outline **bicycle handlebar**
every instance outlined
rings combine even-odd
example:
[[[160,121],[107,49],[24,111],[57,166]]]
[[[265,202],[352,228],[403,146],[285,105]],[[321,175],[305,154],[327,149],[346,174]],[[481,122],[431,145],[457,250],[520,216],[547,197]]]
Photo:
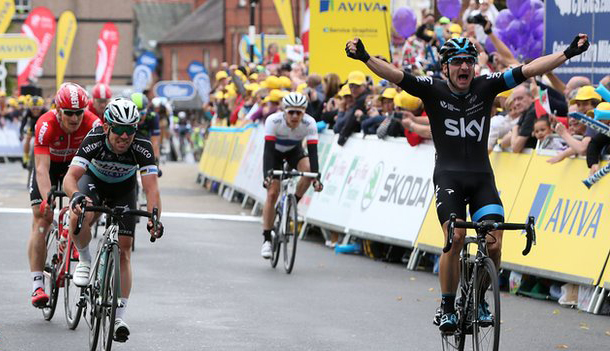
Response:
[[[85,206],[86,202],[86,199],[83,199],[80,204],[82,209],[81,213],[78,218],[77,225],[74,232],[74,235],[78,235],[78,234],[82,228],[82,224],[85,216],[85,212],[99,212],[107,214],[111,217],[134,216],[139,216],[144,217],[151,218],[153,222],[153,227],[156,232],[159,225],[158,210],[157,208],[154,208],[152,213],[150,212],[137,209],[128,209],[121,207],[110,208],[105,206]],[[151,236],[150,242],[155,242],[156,238],[153,236]]]
[[[68,195],[63,191],[59,191],[57,190],[57,186],[53,185],[47,195],[47,201],[48,207],[49,205],[53,211],[54,207],[54,202],[55,198],[61,197],[65,197]]]
[[[308,177],[313,178],[317,178],[321,175],[319,173],[309,172],[291,171],[273,170],[269,170],[269,175],[283,176],[284,178],[300,176]]]
[[[478,222],[467,222],[457,221],[457,215],[452,212],[448,226],[448,233],[443,251],[446,253],[452,248],[453,238],[455,228],[474,229],[478,231],[483,231],[487,232],[495,230],[526,230],[526,246],[522,253],[525,257],[530,251],[533,244],[536,245],[536,237],[534,224],[535,220],[533,216],[529,216],[525,224],[511,223],[496,222],[492,220],[485,220]]]

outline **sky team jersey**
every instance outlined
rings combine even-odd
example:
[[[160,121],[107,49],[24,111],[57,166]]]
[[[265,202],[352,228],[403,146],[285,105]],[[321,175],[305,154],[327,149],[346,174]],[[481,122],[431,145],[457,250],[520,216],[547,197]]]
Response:
[[[295,129],[291,129],[286,123],[283,111],[279,111],[268,116],[265,122],[265,140],[275,141],[275,149],[281,152],[286,152],[292,149],[304,140],[307,140],[307,144],[318,144],[318,136],[316,122],[314,118],[307,114],[304,115],[300,125]]]
[[[113,152],[108,144],[107,137],[102,128],[100,127],[92,131],[83,142],[72,162],[70,166],[77,166],[86,169],[91,174],[106,183],[120,183],[130,179],[135,176],[137,170],[139,170],[142,176],[157,174],[158,170],[155,163],[152,145],[150,141],[142,138],[136,137],[128,151],[122,154],[117,154]]]
[[[398,85],[408,93],[418,97],[423,101],[426,112],[429,117],[432,136],[436,151],[436,159],[435,170],[482,172],[492,173],[487,148],[491,116],[491,108],[496,95],[501,92],[513,88],[526,80],[521,70],[521,66],[505,72],[497,72],[476,77],[472,81],[469,92],[462,95],[455,94],[450,89],[446,81],[424,76],[415,76],[404,72],[404,77]]]
[[[34,154],[45,155],[50,155],[51,162],[70,162],[76,153],[83,140],[92,128],[102,125],[100,121],[96,116],[85,110],[81,126],[74,132],[68,135],[60,126],[59,117],[56,110],[51,110],[40,116],[35,126],[35,131]]]

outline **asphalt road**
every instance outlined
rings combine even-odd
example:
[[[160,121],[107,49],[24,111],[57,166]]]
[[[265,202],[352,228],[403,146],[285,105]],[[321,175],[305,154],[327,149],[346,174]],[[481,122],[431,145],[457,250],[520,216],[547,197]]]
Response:
[[[441,350],[439,332],[431,323],[434,311],[440,302],[437,277],[427,272],[409,271],[402,265],[377,262],[361,256],[335,254],[313,238],[299,242],[295,270],[287,276],[281,267],[274,269],[260,257],[260,224],[256,222],[189,218],[163,217],[167,235],[153,244],[149,243],[142,228],[138,228],[136,250],[133,255],[134,284],[126,315],[132,334],[128,343],[116,345],[116,350]],[[86,350],[89,332],[83,321],[76,331],[67,330],[63,313],[63,301],[59,301],[56,314],[51,322],[44,321],[40,311],[31,307],[29,296],[31,287],[26,251],[31,214],[6,213],[6,208],[27,208],[27,195],[25,191],[25,173],[15,165],[0,165],[0,350]],[[503,294],[501,350],[608,350],[610,343],[610,318],[563,308],[554,303]],[[194,184],[197,167],[193,165],[167,164],[161,182],[164,211],[242,215],[244,211],[238,205],[229,203]]]

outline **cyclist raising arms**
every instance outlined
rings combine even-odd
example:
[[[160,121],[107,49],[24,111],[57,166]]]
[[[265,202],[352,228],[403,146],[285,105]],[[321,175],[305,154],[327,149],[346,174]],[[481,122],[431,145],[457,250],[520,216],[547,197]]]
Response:
[[[263,209],[263,232],[264,240],[261,250],[262,258],[268,259],[272,256],[271,239],[271,230],[273,229],[274,209],[280,190],[280,180],[268,174],[270,170],[281,170],[285,159],[291,168],[304,172],[318,172],[318,157],[317,153],[318,133],[315,119],[304,112],[307,106],[307,98],[300,93],[292,92],[285,96],[282,100],[283,111],[279,111],[268,116],[265,122],[265,142],[263,166],[264,174],[264,186],[267,190],[267,197]],[[295,194],[297,203],[307,190],[312,182],[311,178],[301,177],[298,182]],[[313,181],[314,190],[318,192],[322,190],[322,184],[318,178]],[[308,156],[305,154],[301,145],[303,140],[307,141]]]
[[[88,100],[86,91],[78,85],[73,83],[65,83],[60,86],[55,99],[57,107],[39,117],[35,125],[34,159],[35,163],[29,182],[30,199],[33,215],[32,227],[28,245],[28,254],[33,284],[32,304],[36,307],[44,307],[49,298],[44,290],[43,275],[42,270],[44,266],[46,250],[45,243],[45,236],[52,221],[52,209],[46,202],[46,197],[52,186],[61,181],[66,173],[69,165],[83,139],[92,128],[101,124],[96,116],[85,110]]]
[[[348,56],[363,62],[377,75],[399,86],[410,94],[422,99],[429,119],[436,152],[434,178],[437,214],[446,238],[450,213],[456,213],[459,220],[466,220],[466,203],[473,221],[488,219],[504,222],[504,211],[498,193],[486,148],[490,124],[489,111],[496,95],[501,92],[512,88],[529,78],[549,72],[571,58],[587,50],[589,44],[587,34],[579,34],[565,51],[538,58],[529,63],[501,73],[497,72],[474,78],[474,72],[478,54],[473,44],[467,38],[454,38],[447,41],[440,50],[442,71],[447,80],[440,80],[425,76],[413,76],[378,58],[369,56],[359,38],[348,41],[345,49]],[[446,332],[455,331],[457,318],[454,309],[455,295],[459,280],[459,253],[463,246],[465,229],[456,229],[451,250],[441,255],[439,275],[442,297],[439,329]],[[502,231],[492,232],[495,239],[490,239],[489,256],[495,261],[496,267],[500,267]],[[481,314],[491,318],[485,302],[479,307]]]
[[[73,279],[75,285],[83,287],[88,284],[91,262],[91,254],[89,250],[89,243],[91,239],[90,226],[94,219],[93,213],[87,213],[79,235],[74,236],[74,229],[81,211],[80,204],[83,199],[95,205],[105,204],[110,207],[120,206],[135,209],[137,196],[136,183],[136,173],[139,168],[142,178],[142,184],[146,194],[148,211],[152,212],[153,208],[158,208],[160,215],[161,203],[157,180],[157,167],[154,162],[152,146],[150,141],[135,136],[140,115],[134,103],[126,99],[117,99],[109,103],[104,114],[105,121],[102,127],[98,127],[89,133],[74,157],[64,180],[64,190],[71,198],[70,205],[74,215],[70,217],[70,234],[76,245],[80,255]],[[127,341],[130,329],[123,320],[132,283],[132,275],[130,261],[132,243],[136,222],[135,217],[124,217],[120,223],[119,230],[121,303],[117,309],[114,330],[114,339],[119,342]],[[164,229],[161,225],[158,233],[153,233],[152,223],[149,219],[147,229],[155,236]]]

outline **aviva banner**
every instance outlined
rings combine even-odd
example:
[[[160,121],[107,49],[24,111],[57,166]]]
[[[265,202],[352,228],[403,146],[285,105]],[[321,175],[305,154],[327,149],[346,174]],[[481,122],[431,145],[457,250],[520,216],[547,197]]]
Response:
[[[58,22],[57,29],[56,63],[56,86],[58,90],[63,81],[67,64],[69,61],[70,56],[74,39],[77,29],[77,21],[73,12],[69,11],[65,11],[61,15]]]
[[[389,53],[389,37],[391,21],[390,0],[311,0],[310,5],[310,72],[323,75],[327,73],[337,73],[343,81],[352,70],[360,70],[369,75],[373,75],[362,62],[351,59],[346,56],[345,49],[346,42],[356,37],[361,38],[370,55],[381,55],[390,60]]]
[[[505,232],[503,241],[502,258],[506,266],[522,271],[565,280],[587,284],[598,284],[610,246],[610,213],[608,193],[610,186],[610,178],[605,177],[589,190],[580,182],[589,175],[585,161],[580,159],[569,159],[556,164],[547,164],[548,156],[534,155],[526,174],[514,207],[509,217],[509,222],[524,222],[529,215],[536,217],[537,245],[533,247],[528,256],[522,256],[521,252],[525,244],[525,238],[517,232]]]

